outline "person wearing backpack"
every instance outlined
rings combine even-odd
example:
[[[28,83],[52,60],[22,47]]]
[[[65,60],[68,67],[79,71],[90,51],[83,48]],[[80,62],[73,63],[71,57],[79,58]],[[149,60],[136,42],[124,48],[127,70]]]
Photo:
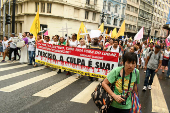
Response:
[[[132,91],[135,91],[137,95],[138,94],[136,82],[138,85],[140,82],[139,70],[135,68],[137,64],[137,54],[133,52],[128,52],[124,55],[123,62],[123,66],[117,67],[115,68],[108,74],[106,79],[102,82],[102,86],[113,98],[114,99],[107,111],[107,113],[129,113],[131,108],[132,108],[132,99],[131,95]],[[108,86],[110,84],[114,84],[114,90],[112,89]]]
[[[160,68],[162,64],[162,61],[163,57],[160,50],[162,48],[158,45],[156,45],[155,48],[155,50],[150,52],[149,53],[146,60],[145,67],[144,67],[146,70],[146,74],[144,84],[143,91],[146,91],[147,90],[147,86],[150,91],[152,89],[151,86],[152,85],[155,74],[156,73],[157,73]]]

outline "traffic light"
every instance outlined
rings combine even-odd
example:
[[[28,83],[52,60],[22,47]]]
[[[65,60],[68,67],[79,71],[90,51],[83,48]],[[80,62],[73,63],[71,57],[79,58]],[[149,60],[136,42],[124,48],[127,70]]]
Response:
[[[11,24],[11,16],[8,14],[6,14],[6,24]]]

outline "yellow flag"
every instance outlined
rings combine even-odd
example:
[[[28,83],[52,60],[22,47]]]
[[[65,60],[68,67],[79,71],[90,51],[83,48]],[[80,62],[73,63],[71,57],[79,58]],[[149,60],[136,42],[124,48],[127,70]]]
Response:
[[[82,21],[78,32],[77,38],[78,42],[80,38],[80,34],[83,33],[87,33],[88,32],[83,22]]]
[[[150,43],[152,43],[153,42],[151,38]]]
[[[115,27],[113,31],[112,30],[111,38],[115,38],[117,34],[117,29]]]
[[[39,7],[38,5],[38,10],[34,20],[30,29],[30,33],[32,33],[36,38],[37,40],[37,34],[39,33],[40,29],[40,25],[39,12]]]
[[[108,29],[107,27],[106,34],[108,34]],[[107,35],[106,38],[107,40]]]
[[[124,36],[125,28],[125,20],[124,20],[121,26],[121,28],[120,28],[118,33],[116,37],[117,38],[120,36]]]
[[[132,37],[128,38],[132,41]]]
[[[102,23],[98,30],[102,31],[100,32],[103,33],[104,31],[104,23]]]

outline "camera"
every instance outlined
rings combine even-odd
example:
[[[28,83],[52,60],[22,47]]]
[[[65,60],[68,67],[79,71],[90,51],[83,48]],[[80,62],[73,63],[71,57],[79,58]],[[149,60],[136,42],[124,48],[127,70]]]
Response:
[[[128,98],[126,98],[122,96],[120,97],[123,98],[125,101],[121,102],[122,105],[126,105],[126,100]]]

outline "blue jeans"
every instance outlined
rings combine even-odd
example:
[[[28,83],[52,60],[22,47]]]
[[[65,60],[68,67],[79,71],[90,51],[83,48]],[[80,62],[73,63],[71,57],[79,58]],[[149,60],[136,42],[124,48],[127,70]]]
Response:
[[[169,77],[170,73],[170,59],[168,62],[168,66],[167,77]]]
[[[147,68],[146,73],[144,84],[144,86],[151,85],[152,85],[154,76],[155,76],[155,70],[154,70]],[[150,76],[150,81],[149,79]],[[149,82],[148,83],[148,81],[149,81]]]
[[[32,64],[32,61],[35,62],[35,51],[28,51],[29,55],[29,63]]]

